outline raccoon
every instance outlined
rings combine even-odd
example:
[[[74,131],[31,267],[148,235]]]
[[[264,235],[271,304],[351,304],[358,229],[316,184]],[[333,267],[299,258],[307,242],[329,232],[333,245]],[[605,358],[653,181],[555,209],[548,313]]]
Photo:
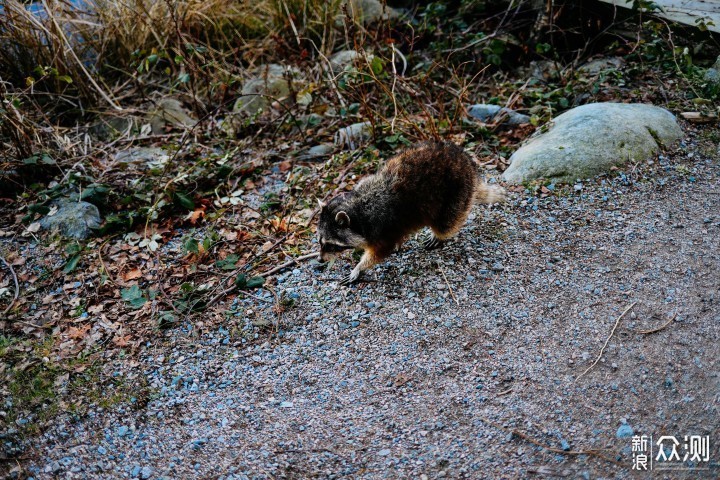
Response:
[[[379,173],[363,178],[351,192],[342,194],[330,200],[327,204],[320,202],[321,207],[318,228],[321,262],[329,261],[344,250],[358,248],[365,250],[359,262],[341,284],[349,284],[358,280],[362,271],[372,267],[393,253],[412,234],[424,227],[430,227],[432,234],[424,243],[425,249],[435,248],[456,235],[465,222],[474,203],[492,204],[504,200],[505,190],[499,186],[488,185],[478,178],[477,165],[459,146],[448,142],[428,142],[406,150],[389,160]]]

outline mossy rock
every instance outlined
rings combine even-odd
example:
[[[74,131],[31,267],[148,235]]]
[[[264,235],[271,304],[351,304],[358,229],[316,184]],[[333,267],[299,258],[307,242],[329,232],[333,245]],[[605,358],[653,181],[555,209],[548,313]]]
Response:
[[[630,161],[644,161],[682,137],[683,133],[674,116],[666,110],[655,106],[643,104],[595,103],[575,108],[560,115],[518,149],[512,156],[510,165],[503,175],[504,180],[513,184],[519,184],[543,178],[562,183],[569,183],[579,179],[588,178],[608,171],[615,166],[620,166]]]

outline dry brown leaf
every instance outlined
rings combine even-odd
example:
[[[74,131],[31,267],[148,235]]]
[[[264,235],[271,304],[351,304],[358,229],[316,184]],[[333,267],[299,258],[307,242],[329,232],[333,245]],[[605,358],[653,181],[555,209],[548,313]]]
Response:
[[[136,279],[140,278],[142,275],[142,271],[138,268],[134,268],[136,269],[129,270],[125,272],[122,274],[123,280],[127,282]]]
[[[91,327],[90,323],[85,325],[80,327],[70,327],[66,332],[67,337],[70,339],[83,339]]]
[[[199,208],[189,213],[185,218],[185,220],[189,221],[190,223],[194,225],[202,218],[204,218],[205,214],[205,208]]]
[[[105,305],[101,304],[97,304],[99,305],[93,305],[89,307],[88,307],[87,311],[91,314],[96,315],[103,311]]]
[[[131,336],[129,335],[117,335],[119,336],[115,336],[112,340],[113,344],[118,347],[126,347],[130,342]]]

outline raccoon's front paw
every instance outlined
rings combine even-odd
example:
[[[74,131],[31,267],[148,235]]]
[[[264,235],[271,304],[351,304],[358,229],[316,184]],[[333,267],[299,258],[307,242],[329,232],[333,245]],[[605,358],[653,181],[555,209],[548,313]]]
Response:
[[[426,249],[429,250],[438,248],[442,246],[443,242],[439,239],[433,235],[431,235],[426,239],[422,242],[422,246]]]
[[[353,270],[349,275],[339,282],[339,285],[343,286],[347,286],[356,282],[360,277],[360,272],[358,271]]]

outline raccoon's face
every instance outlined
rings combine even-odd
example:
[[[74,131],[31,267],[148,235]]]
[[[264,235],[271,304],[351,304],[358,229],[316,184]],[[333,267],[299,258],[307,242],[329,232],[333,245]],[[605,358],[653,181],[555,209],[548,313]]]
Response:
[[[335,258],[343,251],[359,247],[364,243],[362,237],[351,229],[351,219],[347,211],[343,209],[343,197],[337,197],[328,204],[320,203],[321,208],[318,226],[318,240],[320,247],[320,258],[322,262],[327,262]]]

